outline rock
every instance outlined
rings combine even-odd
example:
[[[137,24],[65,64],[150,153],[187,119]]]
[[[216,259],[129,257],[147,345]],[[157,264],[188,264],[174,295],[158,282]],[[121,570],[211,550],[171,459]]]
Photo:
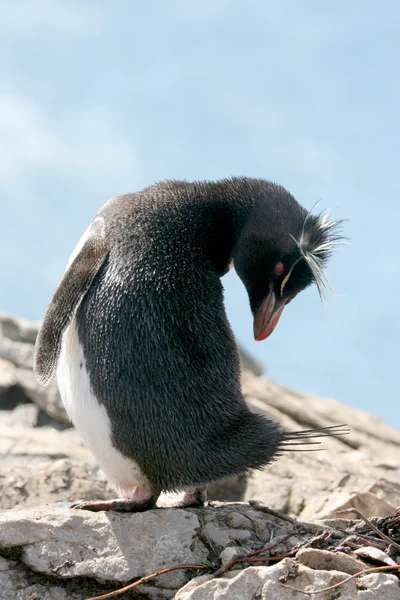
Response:
[[[323,440],[326,451],[310,453],[288,452],[264,469],[210,486],[210,497],[222,500],[256,499],[273,508],[298,517],[300,521],[286,520],[245,503],[214,502],[212,506],[190,510],[162,509],[137,514],[93,513],[67,509],[65,503],[80,500],[110,499],[115,495],[102,476],[91,453],[83,444],[74,428],[70,427],[55,382],[48,388],[38,387],[32,371],[33,345],[38,325],[8,316],[0,316],[2,331],[0,340],[0,600],[84,600],[113,590],[132,578],[147,575],[156,569],[188,561],[209,566],[212,573],[231,560],[278,542],[270,554],[291,557],[272,565],[240,563],[220,578],[214,578],[206,571],[181,570],[163,575],[139,587],[138,595],[146,599],[227,598],[271,600],[301,599],[305,596],[282,587],[282,582],[309,591],[343,580],[348,574],[375,564],[393,565],[395,556],[367,546],[352,552],[359,544],[360,534],[369,534],[366,524],[338,518],[335,511],[344,508],[358,508],[368,516],[394,515],[400,503],[400,434],[377,418],[334,401],[285,389],[266,378],[247,370],[243,371],[243,391],[252,410],[268,415],[290,431],[305,427],[321,427],[347,422],[352,433],[344,438]],[[398,578],[389,572],[360,576],[340,588],[340,600],[400,600]],[[373,520],[398,540],[400,536],[394,518]],[[312,537],[328,528],[334,529],[329,536]]]
[[[34,322],[24,319],[15,317],[5,313],[0,313],[0,320],[1,332],[3,336],[14,341],[28,343],[34,345],[38,332],[40,323]]]
[[[13,409],[19,405],[29,401],[22,390],[17,384],[17,375],[18,369],[13,363],[7,360],[0,358],[0,410],[8,411]]]
[[[248,370],[259,376],[263,373],[264,369],[262,364],[259,362],[251,355],[246,351],[244,347],[239,344],[239,350],[242,367],[243,369]]]
[[[32,401],[52,418],[63,424],[70,426],[70,421],[63,406],[57,383],[55,380],[45,387],[40,386],[37,382],[33,371],[25,368],[18,368],[16,375],[17,383],[23,391],[27,398]]]
[[[247,482],[247,476],[243,474],[236,477],[232,477],[225,481],[211,484],[207,489],[207,497],[211,500],[215,500],[222,499],[233,502],[243,500],[246,492]]]
[[[23,427],[29,428],[36,427],[39,421],[39,408],[32,404],[26,403],[28,404],[19,404],[12,410],[2,410],[1,415],[2,427],[12,428]]]
[[[85,511],[45,507],[4,511],[0,515],[0,548],[4,549],[18,547],[22,548],[21,562],[36,572],[60,578],[84,577],[104,581],[124,582],[158,570],[170,564],[200,564],[208,557],[208,550],[196,535],[200,525],[197,514],[177,509],[157,510],[127,515],[115,513],[92,513]],[[184,571],[176,571],[163,576],[163,587],[177,588],[187,581]]]
[[[233,560],[243,556],[246,554],[246,550],[244,548],[236,547],[227,547],[221,552],[220,556],[221,566],[225,566]]]
[[[300,549],[295,558],[302,564],[313,569],[332,571],[332,570],[344,572],[350,575],[361,572],[365,569],[365,564],[342,552],[332,552],[315,548]]]
[[[222,504],[198,509],[162,509],[133,514],[97,513],[52,506],[6,510],[0,513],[0,580],[10,599],[29,598],[30,592],[46,598],[83,600],[115,589],[127,582],[159,570],[181,564],[199,565],[199,570],[176,570],[159,576],[136,590],[141,597],[162,600],[174,597],[178,600],[225,599],[239,598],[243,600],[299,599],[304,597],[280,585],[290,585],[305,591],[312,591],[344,580],[358,561],[346,555],[335,554],[321,550],[297,548],[314,540],[311,525],[294,524],[277,516],[265,513],[245,504]],[[340,587],[340,598],[346,600],[372,600],[373,595],[365,595],[369,591],[381,600],[400,600],[399,581],[394,575],[380,574],[372,579],[353,580]],[[238,564],[239,571],[231,571],[214,579],[212,573],[232,559],[261,549],[266,546],[259,536],[260,531],[268,532],[268,542],[275,557],[295,552],[295,558],[286,558],[271,566]],[[358,526],[356,522],[346,521],[344,530],[331,531],[329,536],[321,537],[320,544],[325,538],[339,547],[345,537]],[[209,537],[210,525],[217,531],[246,533],[241,540],[228,536],[216,540]],[[222,551],[216,547],[215,541],[223,541]],[[230,529],[233,523],[242,529]],[[320,530],[328,527],[321,523]]]
[[[53,462],[49,461],[32,464],[28,470],[24,467],[4,468],[0,469],[0,509],[9,509],[17,505],[29,507],[43,504],[63,502],[71,502],[81,500],[105,500],[114,498],[115,494],[104,479],[100,479],[97,470],[82,464],[75,464],[66,458]]]
[[[24,565],[15,560],[10,560],[0,557],[0,600],[82,600],[111,591],[111,587],[100,586],[94,582],[81,580],[78,582],[71,581],[60,583],[54,578],[52,582],[45,577],[33,572]]]
[[[4,337],[4,335],[0,334],[0,357],[11,362],[18,367],[23,367],[29,369],[33,369],[33,364],[34,346],[30,344],[11,340],[11,339]]]
[[[64,431],[58,431],[51,427],[39,427],[35,428],[20,426],[9,426],[4,422],[0,420],[0,466],[25,466],[34,462],[43,462],[44,459],[50,459],[69,458],[95,466],[93,457],[89,450],[84,446],[76,431],[72,429],[68,429]]]
[[[250,532],[243,530],[238,530],[222,528],[217,525],[213,523],[207,523],[205,527],[205,532],[208,538],[215,546],[219,547],[223,547],[231,543],[236,539],[244,540],[250,536]]]
[[[243,600],[256,600],[256,598],[261,598],[264,580],[264,573],[268,569],[261,567],[250,567],[236,574],[229,574],[228,576],[218,579],[213,579],[209,576],[200,577],[193,580],[179,591],[175,596],[175,600],[213,600],[211,599],[226,600],[238,599]]]
[[[265,377],[258,377],[252,371],[244,370],[242,379],[244,393],[251,408],[272,417],[287,429],[295,430],[305,426],[318,427],[347,422],[351,429],[351,435],[338,439],[325,439],[323,445],[327,451],[308,453],[289,452],[264,469],[212,485],[208,491],[210,499],[233,501],[258,499],[280,511],[297,516],[301,519],[318,519],[335,518],[337,509],[356,506],[368,515],[391,515],[400,503],[400,434],[378,419],[364,412],[347,407],[334,400],[296,392],[281,387]],[[15,433],[3,429],[0,444],[0,465],[18,466],[33,461],[66,457],[93,463],[93,457],[78,444],[78,452],[65,445],[68,438],[51,434],[50,429],[70,427],[55,381],[48,389],[38,386],[32,371],[33,345],[38,325],[4,314],[0,319],[2,330],[0,337],[0,401],[0,409],[12,409],[23,403],[33,403],[40,408],[36,422],[31,421],[30,425],[40,431],[30,434],[26,427],[18,433],[21,439],[17,441]],[[12,451],[6,456],[7,448],[13,447]],[[44,429],[38,425],[48,425]]]
[[[17,389],[20,396],[20,402],[31,401],[35,403],[52,418],[65,425],[70,424],[61,400],[56,381],[45,388],[38,385],[33,370],[34,343],[37,335],[39,325],[23,319],[18,319],[8,315],[0,315],[1,332],[0,337],[0,401],[5,392],[10,397]]]
[[[314,570],[302,565],[298,565],[293,559],[287,558],[276,565],[269,567],[260,566],[247,568],[239,573],[235,572],[218,579],[214,579],[210,576],[199,577],[191,581],[176,594],[175,600],[230,600],[234,599],[247,600],[300,600],[306,596],[283,586],[286,585],[308,592],[336,584],[347,577],[342,573],[337,571]],[[341,600],[367,600],[379,598],[379,600],[400,600],[400,590],[397,578],[392,575],[381,574],[369,583],[367,589],[358,589],[357,582],[352,580],[342,585],[337,595],[333,596],[334,591],[318,596],[321,600],[337,597]],[[372,591],[371,595],[364,594]]]
[[[397,506],[393,503],[389,503],[384,499],[378,497],[370,492],[357,492],[359,493],[347,494],[346,496],[346,500],[338,503],[331,502],[329,513],[339,512],[338,511],[350,508],[355,508],[364,513],[368,518],[375,515],[384,516],[390,516],[395,513]]]
[[[376,547],[370,546],[366,546],[355,550],[353,553],[360,557],[365,558],[373,562],[377,562],[382,564],[395,566],[398,564],[384,552]]]
[[[7,360],[0,358],[0,410],[10,410],[22,403],[26,402],[27,400],[22,390],[17,386],[17,369],[14,364]]]
[[[391,481],[383,477],[376,480],[373,484],[367,491],[375,496],[376,498],[386,500],[390,500],[390,504],[400,507],[400,487],[397,481]]]
[[[245,370],[242,379],[244,392],[249,405],[254,411],[263,413],[281,423],[286,429],[295,430],[300,426],[321,427],[346,422],[351,430],[350,435],[339,439],[325,439],[322,444],[327,451],[304,453],[289,452],[261,471],[253,471],[247,479],[247,487],[242,499],[247,500],[258,499],[284,512],[297,515],[302,519],[319,519],[334,518],[337,510],[346,507],[364,508],[368,514],[393,514],[394,510],[400,503],[400,433],[396,431],[375,417],[330,399],[321,399],[308,394],[303,394],[282,388],[264,377],[257,377]]]
[[[357,598],[360,600],[400,600],[399,582],[398,578],[394,575],[379,573],[374,573],[359,578],[358,580],[360,588]]]
[[[17,380],[16,379],[16,368],[14,364],[0,357],[0,397],[10,388],[16,385]]]

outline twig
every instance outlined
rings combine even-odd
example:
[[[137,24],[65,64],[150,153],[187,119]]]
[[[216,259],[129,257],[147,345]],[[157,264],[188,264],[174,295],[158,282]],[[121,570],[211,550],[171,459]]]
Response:
[[[265,513],[279,518],[292,524],[297,524],[297,520],[294,518],[281,512],[264,505],[260,502],[255,500],[250,500],[248,504],[257,510]]]
[[[285,584],[279,583],[281,586],[291,590],[302,594],[311,596],[317,594],[322,593],[333,590],[358,577],[377,572],[385,571],[394,569],[396,570],[400,570],[400,565],[389,565],[380,567],[370,568],[352,575],[341,581],[333,585],[313,591],[305,591],[295,587]]]
[[[259,550],[253,552],[247,555],[248,559],[249,558],[255,557],[267,551],[269,551],[275,548],[280,545],[280,544],[285,542],[298,532],[294,531],[290,533],[267,546]],[[245,557],[238,557],[238,559],[242,558],[243,559]]]
[[[260,501],[250,500],[249,504],[255,509],[266,514],[269,514],[294,525],[298,528],[306,532],[312,533],[324,531],[328,529],[325,525],[318,525],[311,523],[307,523],[300,521],[281,512],[264,505]]]
[[[213,578],[219,577],[229,570],[233,565],[245,562],[250,563],[271,562],[277,560],[281,560],[285,558],[289,558],[294,555],[294,551],[292,551],[287,554],[278,556],[262,557],[248,558],[249,554],[230,561],[223,567],[219,569],[214,573]]]
[[[220,577],[234,565],[238,563],[245,562],[256,562],[256,560],[252,560],[258,555],[271,550],[288,540],[291,537],[298,532],[294,531],[290,533],[271,544],[257,551],[247,554],[243,556],[232,559],[224,566],[220,568],[214,573],[213,578]],[[259,562],[266,562],[269,560],[273,560],[279,557],[268,557],[267,560],[258,559]]]
[[[400,545],[382,532],[359,510],[355,508],[345,509],[336,512],[338,515],[343,514],[354,513],[360,517],[377,535],[387,542],[395,547],[400,550]]]
[[[250,558],[242,562],[254,563],[263,562],[270,562],[276,560],[282,560],[285,558],[289,558],[293,556],[295,552],[291,550],[288,554],[275,556],[267,557],[262,557]]]
[[[186,565],[179,565],[171,567],[166,568],[151,574],[140,579],[124,587],[114,591],[105,594],[100,596],[89,598],[86,600],[107,600],[121,595],[137,586],[142,584],[158,576],[175,570],[182,569],[196,569],[201,570],[208,569],[212,568],[204,565],[193,565],[190,564]]]
[[[359,541],[361,547],[365,547],[365,542],[366,542],[370,545],[382,550],[383,547],[386,547],[386,540],[380,539],[379,539],[365,535],[357,534],[355,537],[355,542]]]

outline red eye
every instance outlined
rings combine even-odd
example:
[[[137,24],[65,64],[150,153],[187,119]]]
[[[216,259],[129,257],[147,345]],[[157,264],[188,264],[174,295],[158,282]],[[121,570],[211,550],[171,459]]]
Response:
[[[284,265],[280,262],[278,262],[275,266],[275,271],[276,275],[281,275],[284,271]]]

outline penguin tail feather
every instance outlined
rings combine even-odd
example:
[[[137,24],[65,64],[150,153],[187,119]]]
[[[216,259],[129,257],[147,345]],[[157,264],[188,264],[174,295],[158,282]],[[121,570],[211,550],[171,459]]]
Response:
[[[291,451],[315,451],[323,448],[309,448],[306,446],[319,445],[322,443],[319,439],[329,437],[337,437],[350,434],[350,430],[346,424],[342,424],[320,428],[287,432],[283,432],[281,440],[278,445],[278,452]],[[297,446],[303,446],[303,448],[297,448]]]

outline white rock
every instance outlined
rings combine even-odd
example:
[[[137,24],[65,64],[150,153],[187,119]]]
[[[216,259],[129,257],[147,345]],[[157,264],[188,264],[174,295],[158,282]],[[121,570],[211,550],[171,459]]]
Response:
[[[391,565],[395,566],[398,564],[384,552],[376,547],[370,546],[365,546],[354,551],[355,554],[361,557],[376,561],[386,565]]]
[[[232,547],[225,548],[220,554],[221,565],[224,566],[228,564],[231,560],[238,558],[246,554],[246,550],[240,547],[234,547],[230,546]]]
[[[296,556],[297,561],[304,565],[317,570],[340,571],[351,575],[362,571],[366,568],[364,563],[342,552],[334,552],[313,548],[307,548],[303,549],[300,549]]]
[[[0,548],[23,547],[22,560],[29,568],[42,573],[63,578],[90,577],[103,581],[125,582],[174,564],[200,564],[208,557],[208,552],[196,536],[199,520],[195,514],[179,509],[157,510],[134,514],[101,513],[90,513],[86,511],[41,507],[36,509],[21,509],[0,512]],[[184,571],[176,571],[163,576],[162,585],[168,588],[177,588],[186,581]]]
[[[399,580],[394,574],[374,573],[363,576],[358,579],[359,584],[368,588],[364,590],[359,590],[357,600],[400,600],[400,595]]]
[[[302,565],[298,567],[293,559],[284,559],[278,564],[270,567],[260,566],[247,568],[239,573],[235,572],[218,579],[212,579],[205,577],[193,580],[179,591],[176,596],[176,600],[260,600],[299,600],[305,598],[302,594],[298,594],[282,586],[281,583],[298,588],[305,591],[322,588],[340,581],[346,577],[343,573],[335,571],[316,571]],[[356,581],[351,581],[340,588],[340,600],[358,600]],[[325,600],[329,596],[321,597],[321,600]]]
[[[0,395],[2,395],[6,392],[16,384],[16,369],[15,365],[11,362],[0,357]]]
[[[209,576],[205,576],[194,579],[180,590],[176,595],[175,600],[302,600],[307,596],[284,587],[281,583],[310,593],[343,581],[349,575],[336,571],[314,570],[302,565],[297,566],[293,559],[284,559],[279,564],[269,567],[251,567],[239,572],[230,573],[222,578],[214,579]],[[360,589],[355,579],[340,586],[335,597],[335,590],[318,595],[318,600],[325,600],[336,597],[342,600],[400,600],[400,590],[397,578],[393,575],[375,574],[360,578],[358,582],[369,589]]]

